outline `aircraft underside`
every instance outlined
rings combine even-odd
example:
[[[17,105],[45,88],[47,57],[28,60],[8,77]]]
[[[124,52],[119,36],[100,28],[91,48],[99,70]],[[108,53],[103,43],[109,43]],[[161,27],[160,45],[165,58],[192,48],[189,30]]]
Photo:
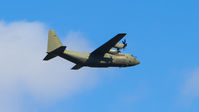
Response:
[[[77,58],[74,56],[63,53],[63,54],[58,55],[63,58],[76,64],[79,64],[83,66],[94,67],[125,67],[130,66],[132,65],[124,64],[114,63],[112,60],[114,59],[110,58],[99,58],[95,57],[83,58],[85,59],[81,58]]]

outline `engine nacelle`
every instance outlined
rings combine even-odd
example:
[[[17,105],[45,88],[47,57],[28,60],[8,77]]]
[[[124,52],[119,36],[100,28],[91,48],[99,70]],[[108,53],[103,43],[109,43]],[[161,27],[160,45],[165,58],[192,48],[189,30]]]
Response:
[[[113,54],[117,54],[121,52],[119,50],[111,49],[110,50],[108,53]]]
[[[118,49],[122,49],[126,47],[125,44],[119,44],[117,43],[114,47]]]

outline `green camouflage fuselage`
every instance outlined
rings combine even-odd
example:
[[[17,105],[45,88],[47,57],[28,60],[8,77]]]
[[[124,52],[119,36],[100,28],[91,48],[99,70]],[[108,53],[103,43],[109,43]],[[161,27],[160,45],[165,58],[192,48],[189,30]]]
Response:
[[[76,64],[80,64],[84,66],[95,67],[124,67],[136,65],[140,63],[139,61],[135,59],[132,55],[128,54],[112,54],[106,53],[103,57],[99,56],[95,55],[97,56],[91,56],[90,53],[84,53],[76,52],[67,50],[63,50],[65,51],[57,56],[59,56],[72,62]]]

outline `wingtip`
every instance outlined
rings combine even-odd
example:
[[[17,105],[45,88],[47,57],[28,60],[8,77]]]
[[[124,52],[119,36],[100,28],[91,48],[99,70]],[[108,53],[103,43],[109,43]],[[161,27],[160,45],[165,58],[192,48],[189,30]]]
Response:
[[[121,35],[126,35],[128,33],[118,33]]]

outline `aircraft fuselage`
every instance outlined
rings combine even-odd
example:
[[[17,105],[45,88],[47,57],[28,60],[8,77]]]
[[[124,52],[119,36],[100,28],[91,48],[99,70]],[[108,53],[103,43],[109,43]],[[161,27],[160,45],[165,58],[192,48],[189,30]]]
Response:
[[[133,66],[138,64],[141,63],[132,56],[133,55],[127,54],[114,54],[104,53],[106,54],[102,57],[103,56],[96,56],[98,55],[93,56],[92,57],[90,53],[83,53],[77,52],[66,50],[63,52],[64,53],[57,55],[72,62],[76,64],[80,64],[84,66],[95,67],[122,67]]]

